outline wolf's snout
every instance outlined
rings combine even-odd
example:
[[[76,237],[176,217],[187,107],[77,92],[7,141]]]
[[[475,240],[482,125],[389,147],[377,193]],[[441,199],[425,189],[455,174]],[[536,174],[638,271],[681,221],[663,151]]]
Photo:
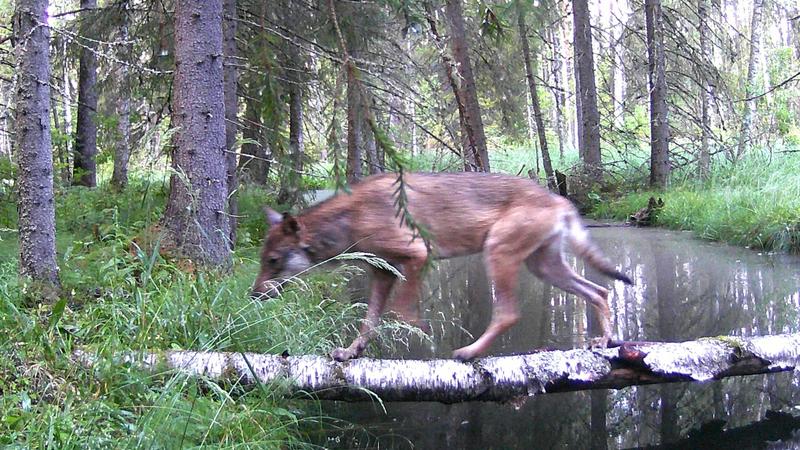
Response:
[[[280,293],[281,282],[278,280],[267,280],[265,281],[257,281],[254,285],[250,295],[252,299],[259,300],[268,300],[277,297]]]

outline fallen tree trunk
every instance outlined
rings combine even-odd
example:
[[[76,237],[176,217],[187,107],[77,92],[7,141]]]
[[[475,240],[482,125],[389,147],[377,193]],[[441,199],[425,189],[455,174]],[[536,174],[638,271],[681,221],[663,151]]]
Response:
[[[120,362],[151,371],[172,370],[248,386],[258,383],[281,382],[289,396],[352,401],[380,398],[385,401],[436,401],[446,403],[470,401],[507,401],[536,394],[593,389],[616,389],[634,385],[688,381],[705,381],[733,376],[758,374],[800,369],[800,333],[749,338],[731,337],[706,338],[680,343],[625,343],[616,349],[549,351],[508,356],[488,357],[465,363],[454,360],[391,360],[363,358],[340,363],[323,356],[288,356],[242,353],[175,351],[122,356]],[[98,360],[89,352],[78,350],[73,354],[82,365],[93,366]]]

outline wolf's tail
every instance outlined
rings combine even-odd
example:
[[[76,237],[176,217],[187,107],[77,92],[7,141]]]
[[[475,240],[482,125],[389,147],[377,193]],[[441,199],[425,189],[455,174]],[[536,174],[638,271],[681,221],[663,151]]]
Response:
[[[590,241],[588,233],[576,211],[575,213],[566,216],[565,219],[567,231],[566,235],[571,246],[576,255],[581,258],[589,265],[600,272],[608,276],[622,281],[627,284],[632,285],[633,281],[625,274],[621,272],[606,258],[598,247],[594,243]]]

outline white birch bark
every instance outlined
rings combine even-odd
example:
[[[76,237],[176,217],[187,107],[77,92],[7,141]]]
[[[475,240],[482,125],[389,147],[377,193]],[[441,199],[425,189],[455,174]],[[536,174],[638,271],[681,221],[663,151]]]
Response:
[[[260,383],[280,382],[290,397],[358,401],[380,398],[385,401],[436,401],[446,403],[469,401],[506,401],[539,394],[592,389],[617,389],[634,385],[675,382],[706,381],[729,377],[800,369],[800,333],[780,335],[748,338],[734,337],[705,338],[679,343],[626,344],[621,347],[598,350],[549,351],[527,354],[483,358],[470,362],[440,359],[430,360],[392,360],[362,358],[339,363],[326,356],[287,356],[241,353],[177,351],[119,356],[119,362],[152,371],[173,370],[193,376],[202,376],[251,386]],[[80,363],[89,367],[98,362],[97,356],[79,349],[72,355]]]

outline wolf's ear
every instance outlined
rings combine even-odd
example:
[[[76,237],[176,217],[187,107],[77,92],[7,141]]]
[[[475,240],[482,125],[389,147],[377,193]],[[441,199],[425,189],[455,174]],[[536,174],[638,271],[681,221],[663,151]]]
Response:
[[[295,217],[292,216],[288,213],[284,213],[282,217],[282,223],[281,221],[283,231],[287,234],[292,235],[297,235],[299,232],[301,227],[300,224]]]
[[[272,226],[278,225],[283,221],[284,217],[282,214],[270,208],[265,206],[264,208],[264,212],[268,223]]]

